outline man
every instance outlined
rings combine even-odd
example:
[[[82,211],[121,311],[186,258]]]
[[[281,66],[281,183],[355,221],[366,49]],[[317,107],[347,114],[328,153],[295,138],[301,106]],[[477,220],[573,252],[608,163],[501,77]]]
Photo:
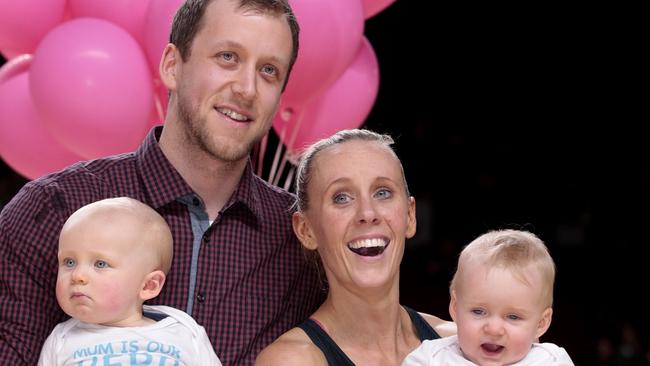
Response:
[[[58,233],[68,216],[85,204],[109,197],[128,196],[146,203],[158,211],[170,225],[174,239],[174,260],[164,290],[152,303],[172,306],[188,312],[205,328],[223,365],[251,364],[259,350],[314,311],[323,298],[314,268],[304,261],[300,246],[292,233],[290,211],[295,197],[253,176],[249,160],[250,150],[268,131],[295,58],[298,46],[298,26],[287,1],[241,0],[188,0],[179,10],[174,19],[169,45],[165,48],[160,65],[161,79],[170,91],[168,111],[163,128],[154,128],[136,152],[76,164],[62,171],[27,184],[0,214],[0,358],[6,365],[35,365],[43,341],[56,324],[65,318],[54,297],[57,268],[56,255]]]

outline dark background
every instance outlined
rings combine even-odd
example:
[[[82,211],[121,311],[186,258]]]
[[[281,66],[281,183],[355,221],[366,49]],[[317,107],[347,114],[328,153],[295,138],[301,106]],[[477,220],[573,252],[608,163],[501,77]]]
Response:
[[[648,365],[650,317],[647,296],[647,209],[650,205],[650,170],[647,137],[647,62],[643,51],[648,48],[647,36],[641,37],[640,10],[590,6],[545,7],[535,4],[507,8],[483,7],[468,4],[446,5],[409,0],[399,0],[367,22],[365,33],[377,53],[381,72],[378,99],[364,126],[394,136],[418,210],[418,235],[409,241],[402,267],[402,303],[448,319],[448,287],[461,247],[489,229],[516,228],[531,230],[546,242],[557,264],[554,323],[542,340],[563,345],[578,365]],[[5,204],[26,181],[0,162],[0,208]]]

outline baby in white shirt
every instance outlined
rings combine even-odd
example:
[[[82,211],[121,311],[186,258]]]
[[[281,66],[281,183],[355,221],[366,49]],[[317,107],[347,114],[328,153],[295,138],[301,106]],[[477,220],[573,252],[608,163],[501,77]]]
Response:
[[[502,230],[489,232],[477,238],[463,249],[460,256],[458,266],[450,287],[451,298],[449,307],[450,315],[456,323],[458,331],[457,336],[425,341],[404,359],[403,366],[426,365],[471,365],[490,366],[517,365],[572,366],[573,362],[564,349],[550,343],[536,343],[547,330],[551,322],[555,265],[544,243],[532,233],[515,230]]]

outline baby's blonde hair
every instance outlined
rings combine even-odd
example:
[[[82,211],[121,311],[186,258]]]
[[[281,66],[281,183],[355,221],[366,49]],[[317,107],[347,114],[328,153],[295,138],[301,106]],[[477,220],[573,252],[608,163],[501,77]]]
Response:
[[[553,288],[555,276],[555,265],[544,242],[533,234],[524,230],[503,230],[491,231],[480,236],[465,247],[460,254],[457,270],[451,282],[450,291],[454,291],[463,272],[472,270],[470,262],[476,262],[491,268],[496,267],[512,270],[516,277],[524,282],[528,283],[523,271],[531,264],[541,274],[544,285],[542,289],[542,298],[546,306],[551,307],[553,302]]]
[[[118,218],[131,220],[134,230],[138,230],[141,234],[142,240],[142,244],[145,244],[147,249],[151,249],[155,256],[158,268],[166,274],[170,271],[173,254],[173,241],[170,229],[164,218],[149,206],[135,199],[127,197],[114,197],[93,202],[82,207],[73,213],[67,220],[62,229],[62,233],[68,226],[88,220],[105,220],[109,224]]]

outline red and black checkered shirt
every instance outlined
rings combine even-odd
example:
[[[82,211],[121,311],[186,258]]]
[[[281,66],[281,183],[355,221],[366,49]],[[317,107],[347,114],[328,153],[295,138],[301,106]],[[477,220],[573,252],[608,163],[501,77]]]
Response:
[[[28,183],[3,210],[0,217],[0,359],[4,365],[36,365],[43,342],[55,325],[67,318],[56,302],[55,292],[58,237],[60,229],[69,215],[85,204],[108,197],[129,196],[148,204],[158,211],[170,225],[174,240],[173,264],[162,292],[152,303],[168,305],[185,310],[190,295],[194,297],[192,316],[205,328],[223,365],[252,364],[257,353],[281,334],[309,316],[324,298],[315,268],[306,262],[300,245],[291,229],[290,207],[294,201],[294,196],[265,182],[254,175],[249,164],[234,194],[204,235],[199,254],[194,294],[189,294],[193,235],[188,207],[178,199],[194,193],[164,156],[157,143],[158,128],[151,132],[136,152],[76,164],[62,171]]]

